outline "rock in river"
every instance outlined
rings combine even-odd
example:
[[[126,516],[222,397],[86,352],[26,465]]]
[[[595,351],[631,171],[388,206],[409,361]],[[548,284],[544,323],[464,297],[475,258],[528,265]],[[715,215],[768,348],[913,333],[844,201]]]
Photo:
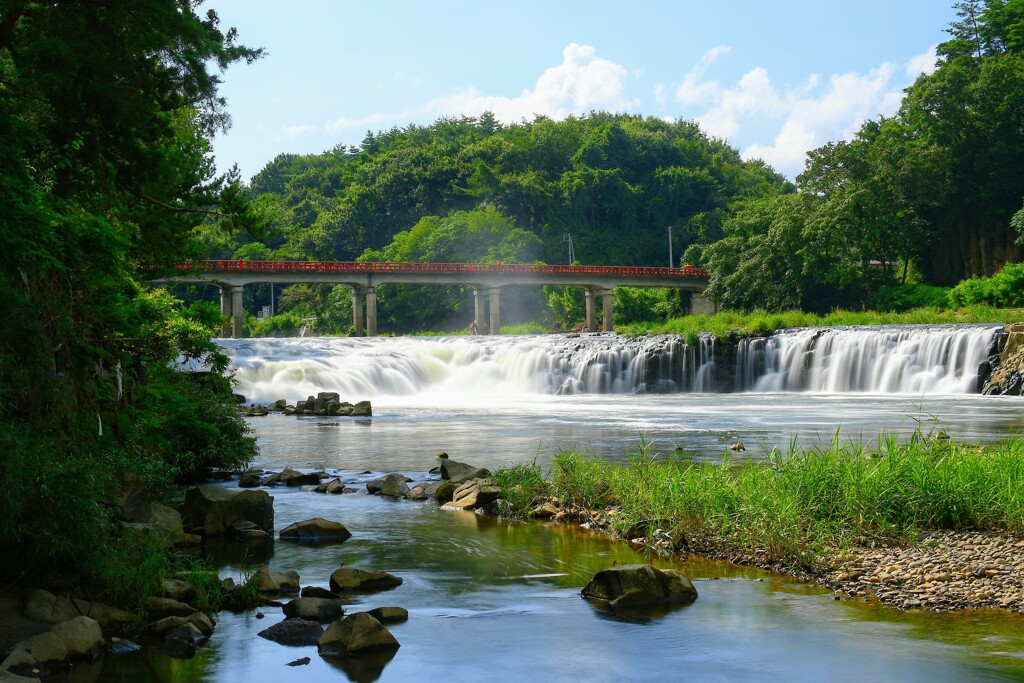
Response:
[[[318,640],[318,650],[321,655],[339,657],[361,653],[385,650],[397,650],[401,645],[389,631],[368,613],[360,612],[332,623]]]
[[[399,577],[383,571],[370,571],[344,567],[335,571],[330,578],[330,588],[333,592],[356,591],[367,591],[388,590],[403,584],[403,579]]]
[[[644,565],[637,564],[614,567],[599,571],[581,592],[584,597],[606,600],[611,607],[639,607],[696,600],[697,592],[687,577],[680,572],[673,570],[660,570],[648,564]]]
[[[321,518],[314,518],[291,524],[280,532],[280,537],[284,539],[310,542],[331,541],[342,542],[350,538],[352,534],[342,523]]]

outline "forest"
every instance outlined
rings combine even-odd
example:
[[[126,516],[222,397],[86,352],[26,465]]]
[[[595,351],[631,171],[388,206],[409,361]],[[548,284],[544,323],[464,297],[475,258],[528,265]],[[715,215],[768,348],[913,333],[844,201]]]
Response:
[[[1024,210],[1024,5],[1020,0],[973,0],[957,3],[958,17],[939,46],[936,67],[908,88],[898,113],[865,122],[852,140],[830,143],[809,152],[804,171],[792,183],[759,160],[746,161],[727,141],[708,137],[694,122],[601,112],[556,121],[543,117],[504,126],[489,113],[367,133],[359,147],[340,147],[315,155],[281,154],[253,178],[247,192],[266,220],[262,236],[222,232],[212,225],[201,234],[210,258],[520,262],[566,263],[570,235],[577,262],[599,265],[668,265],[670,238],[675,267],[685,262],[708,267],[713,273],[710,293],[724,309],[804,310],[823,314],[835,308],[866,309],[949,304],[948,288],[968,279],[989,277],[1020,258]],[[253,287],[246,298],[250,310],[273,303],[275,311],[292,315],[251,328],[254,333],[288,333],[300,318],[314,319],[320,332],[344,333],[351,320],[347,289],[297,287],[271,293],[269,287]],[[435,329],[441,320],[450,327],[468,323],[468,294],[391,285],[381,296],[383,330],[406,331]],[[551,291],[518,295],[522,318],[563,326],[576,322],[582,293]],[[640,296],[662,316],[684,314],[687,304],[664,292]],[[627,305],[624,292],[617,299],[617,323],[652,314]],[[990,287],[976,287],[985,303],[1012,305]]]

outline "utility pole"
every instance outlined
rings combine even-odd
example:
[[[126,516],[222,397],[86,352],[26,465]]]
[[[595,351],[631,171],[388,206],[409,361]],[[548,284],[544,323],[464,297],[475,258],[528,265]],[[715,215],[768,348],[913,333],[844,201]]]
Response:
[[[674,267],[673,249],[672,238],[672,227],[670,224],[667,229],[668,237],[669,259],[669,268]]]
[[[563,237],[563,241],[568,243],[569,257],[569,265],[574,264],[575,258],[572,237],[571,233],[566,233]]]

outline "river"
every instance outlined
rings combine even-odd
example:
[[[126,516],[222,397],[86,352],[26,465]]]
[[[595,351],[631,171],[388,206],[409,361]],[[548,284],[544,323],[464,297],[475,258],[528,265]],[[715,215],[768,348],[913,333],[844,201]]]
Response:
[[[614,564],[650,561],[628,547],[571,526],[548,523],[514,523],[407,501],[391,501],[359,493],[332,496],[274,488],[277,528],[316,516],[343,521],[354,533],[345,544],[315,548],[278,541],[261,549],[233,547],[212,556],[221,573],[237,579],[259,562],[300,573],[303,585],[326,585],[329,574],[343,564],[398,573],[406,582],[390,592],[353,598],[349,612],[386,604],[409,608],[410,620],[391,629],[403,647],[391,658],[344,664],[321,659],[313,647],[283,647],[254,634],[282,618],[280,607],[238,614],[223,612],[213,637],[193,660],[174,660],[154,654],[109,659],[100,665],[97,681],[461,680],[465,679],[627,681],[995,681],[1024,679],[1024,617],[995,610],[954,613],[903,612],[865,601],[838,601],[817,586],[731,564],[691,558],[682,566],[701,594],[694,604],[659,616],[615,616],[584,601],[578,591],[596,570]],[[688,360],[664,345],[657,360],[648,348],[609,338],[471,338],[422,340],[224,340],[248,401],[295,400],[320,391],[338,391],[346,401],[372,400],[373,418],[271,416],[250,419],[260,446],[259,467],[325,468],[356,488],[380,473],[399,470],[416,480],[428,479],[438,450],[481,467],[535,461],[546,467],[561,448],[587,450],[612,460],[624,460],[631,449],[719,461],[738,440],[747,450],[729,457],[761,457],[773,448],[827,444],[833,438],[872,442],[882,436],[940,429],[960,439],[991,440],[1017,433],[1024,422],[1021,400],[969,394],[978,362],[963,345],[947,344],[947,358],[899,361],[907,368],[895,388],[848,385],[842,392],[819,387],[796,391],[755,390],[758,381],[776,388],[782,367],[740,359],[758,373],[732,394],[694,391],[717,358],[711,353]],[[658,376],[686,391],[644,394],[654,361],[662,367],[686,365],[683,374]],[[854,372],[863,374],[871,362],[862,351]],[[908,350],[895,343],[878,345],[881,354]],[[308,655],[309,665],[290,667],[285,664]],[[805,348],[802,366],[814,370]],[[914,346],[935,350],[936,340]]]

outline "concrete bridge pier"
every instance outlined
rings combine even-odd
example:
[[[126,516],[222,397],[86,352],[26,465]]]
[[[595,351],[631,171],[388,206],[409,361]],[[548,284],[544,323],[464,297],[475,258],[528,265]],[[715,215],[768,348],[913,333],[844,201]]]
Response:
[[[495,287],[488,290],[489,296],[489,334],[494,335],[500,334],[500,288]]]
[[[365,290],[366,312],[366,332],[367,336],[373,337],[377,336],[377,310],[376,287],[367,287]]]
[[[602,290],[603,320],[603,332],[610,332],[614,330],[613,319],[613,288],[607,288]]]
[[[364,315],[364,290],[360,287],[352,287],[352,294],[353,330],[353,335],[358,337],[365,336]]]
[[[596,299],[597,293],[595,289],[589,287],[585,289],[586,301],[586,318],[585,327],[586,331],[592,333],[597,331],[596,312]]]
[[[474,307],[474,323],[477,334],[482,334],[485,328],[485,310],[484,289],[479,286],[473,287]]]
[[[243,286],[239,285],[231,285],[231,332],[232,338],[239,339],[244,337],[243,316]]]
[[[712,315],[717,312],[717,307],[714,301],[708,298],[703,293],[691,292],[691,306],[690,315]]]
[[[225,318],[220,331],[221,337],[230,337],[232,333],[231,287],[223,284],[218,284],[220,295],[220,312]]]

